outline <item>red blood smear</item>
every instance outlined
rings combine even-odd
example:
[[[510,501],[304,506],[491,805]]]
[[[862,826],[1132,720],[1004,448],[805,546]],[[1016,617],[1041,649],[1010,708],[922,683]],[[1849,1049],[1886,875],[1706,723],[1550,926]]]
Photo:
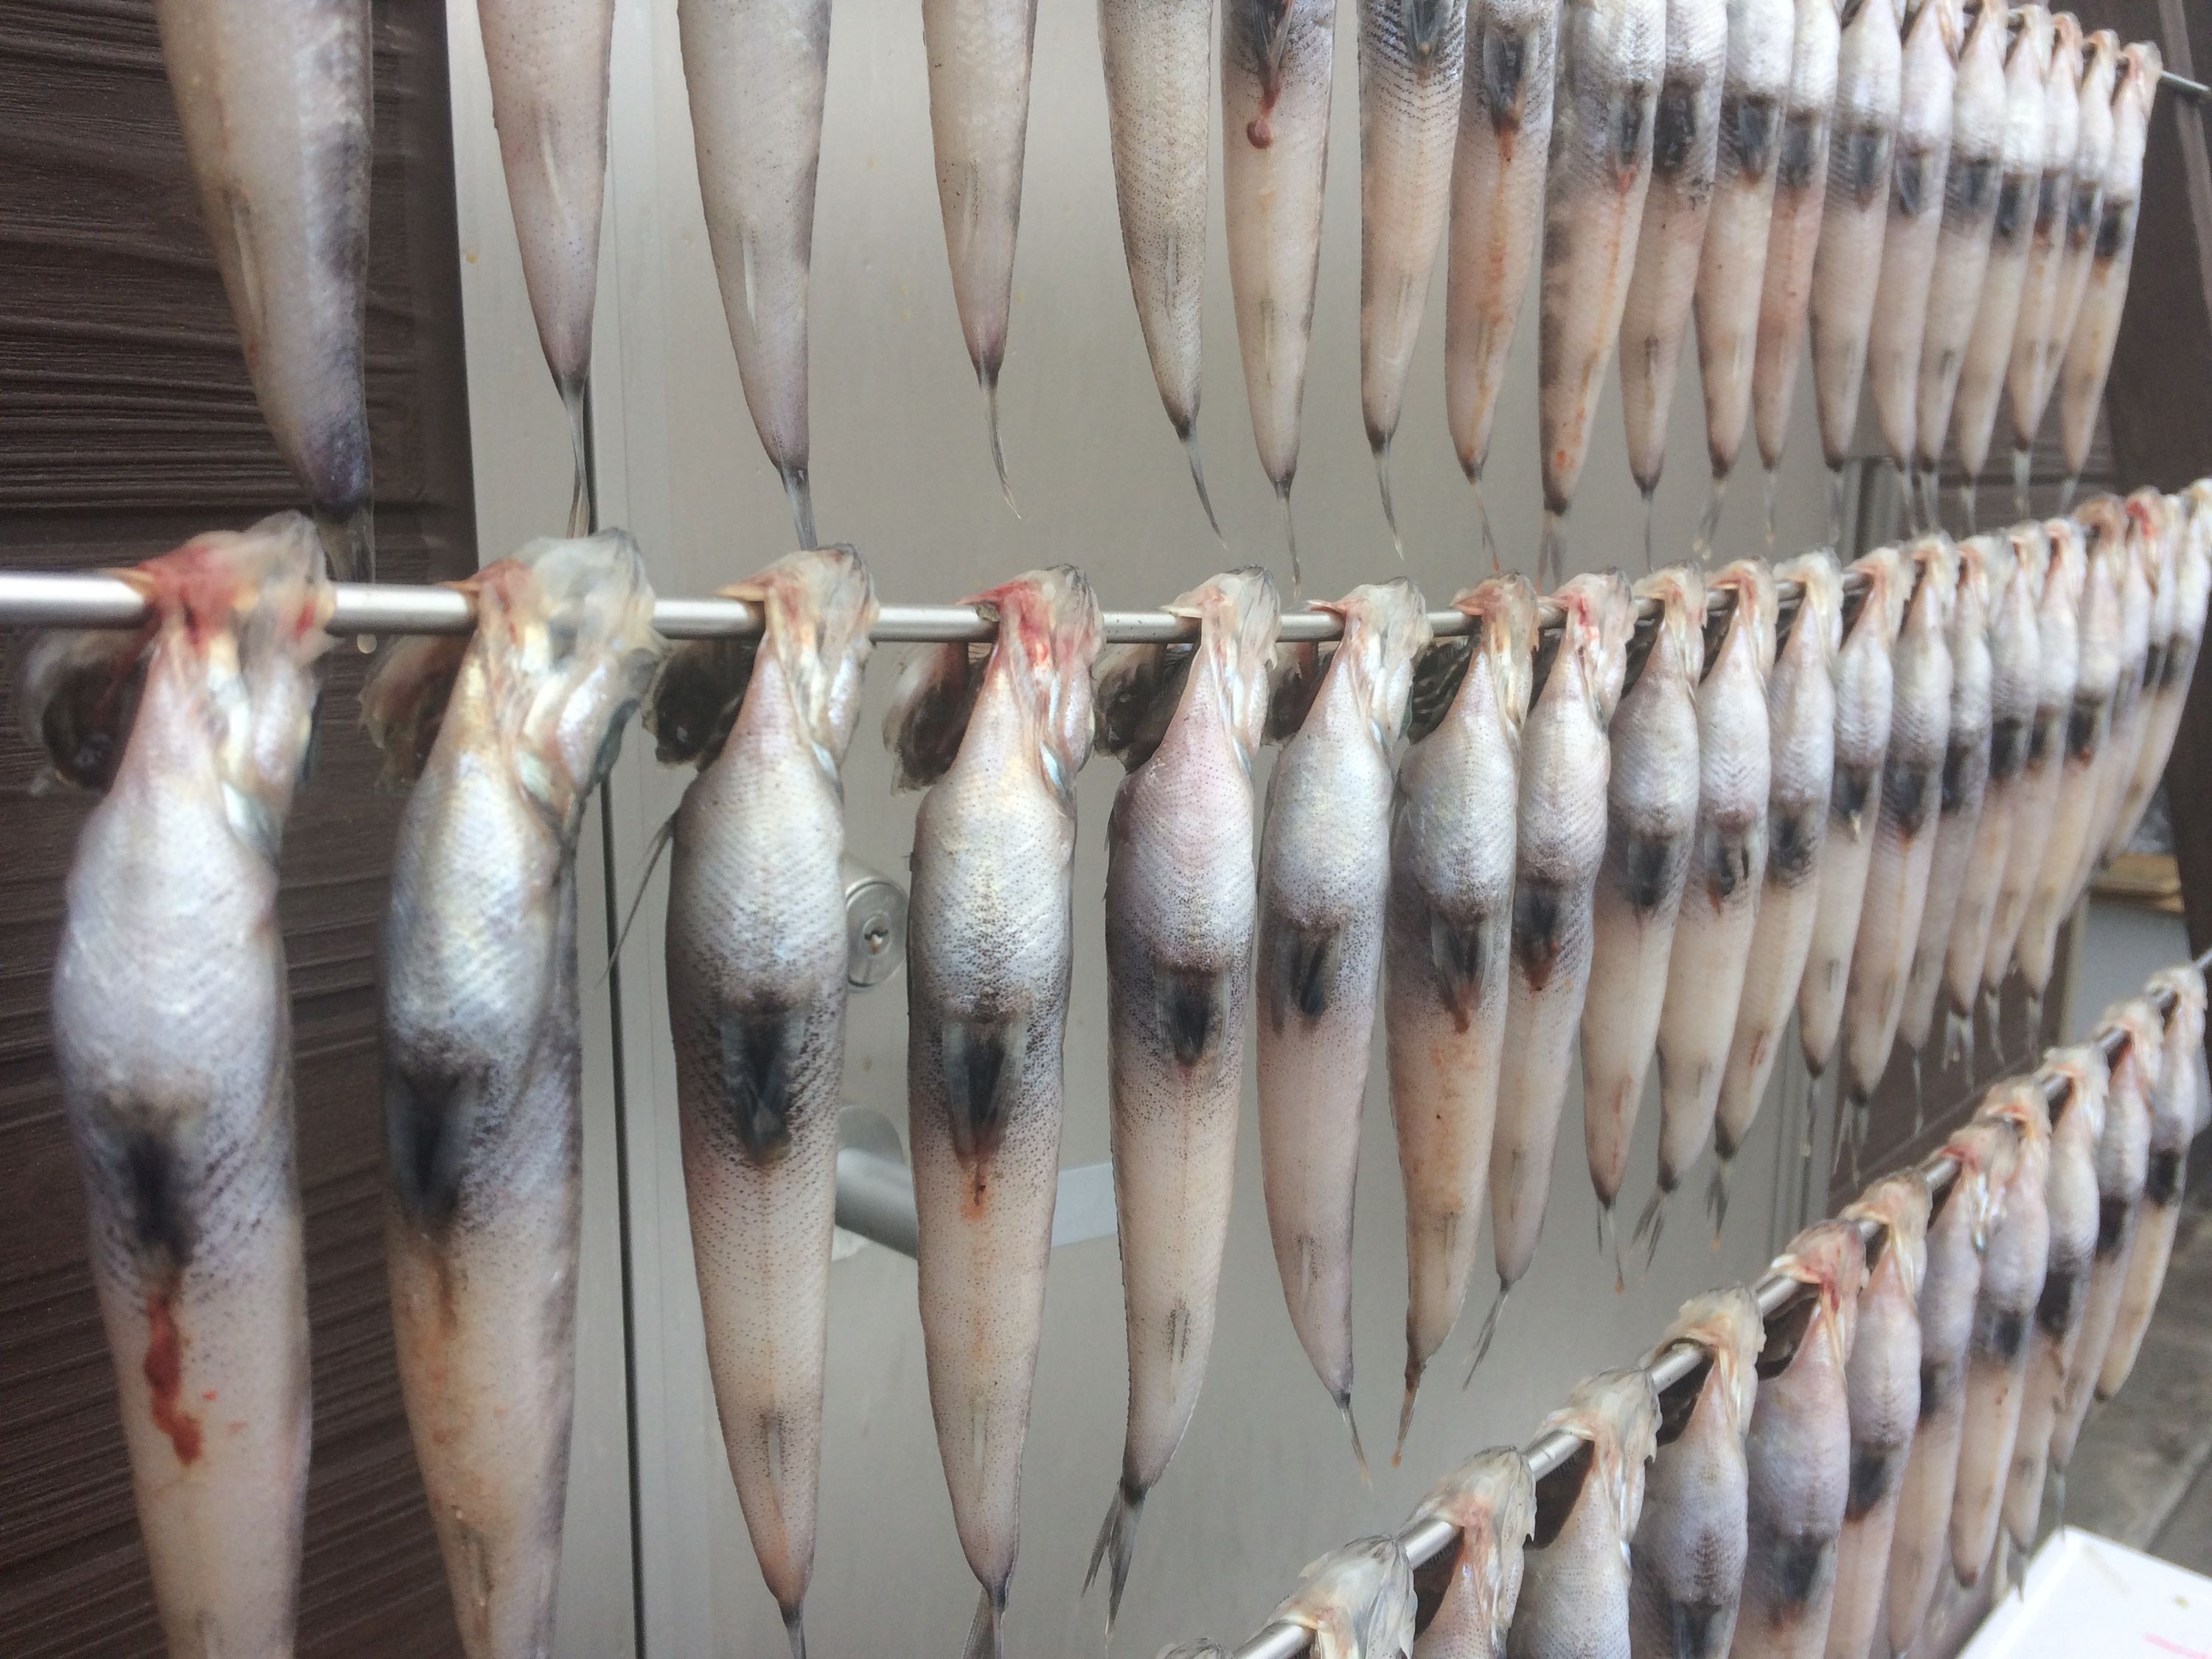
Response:
[[[179,1462],[189,1465],[197,1462],[203,1448],[200,1420],[179,1409],[182,1340],[166,1291],[148,1297],[149,1339],[142,1370],[151,1391],[150,1409],[155,1425],[169,1437]]]

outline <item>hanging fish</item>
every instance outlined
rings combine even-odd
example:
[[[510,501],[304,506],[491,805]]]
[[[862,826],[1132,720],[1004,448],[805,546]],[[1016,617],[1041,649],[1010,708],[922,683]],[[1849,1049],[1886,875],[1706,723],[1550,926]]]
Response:
[[[294,1167],[290,1003],[276,907],[278,842],[310,746],[331,596],[314,526],[283,514],[240,534],[216,532],[118,574],[144,599],[151,624],[139,632],[46,635],[29,651],[18,691],[24,736],[46,750],[56,777],[107,793],[85,819],[72,861],[51,993],[54,1060],[90,1222],[89,1265],[109,1347],[156,1610],[170,1653],[291,1653],[309,1449],[308,1326],[300,1199]]]
[[[2045,154],[2005,386],[2011,424],[2014,511],[2024,514],[2033,444],[2039,428],[2051,380],[2045,365],[2063,343],[2057,336],[2061,274],[2066,258],[2068,222],[2076,185],[2076,161],[2081,139],[2084,46],[2080,22],[2070,12],[2059,11],[2052,16],[2051,64],[2045,82],[2043,133]]]
[[[2113,32],[2105,28],[2087,35],[2083,48],[2083,67],[2076,109],[2076,141],[2070,189],[2049,326],[2040,351],[2040,375],[2031,411],[2037,431],[2054,392],[2087,289],[2101,227],[2107,177],[2111,171],[2116,131],[2114,93],[2121,66],[2120,45]],[[2034,432],[2021,441],[2015,428],[2014,485],[2019,489],[2030,465],[2024,453],[2033,445]]]
[[[1620,696],[1636,605],[1629,584],[1617,572],[1576,576],[1554,597],[1563,613],[1559,641],[1523,729],[1517,816],[1511,965],[1490,1178],[1493,1250],[1501,1286],[1477,1340],[1476,1364],[1486,1352],[1506,1297],[1532,1262],[1550,1188],[1554,1150],[1591,968],[1595,895],[1607,842],[1610,756],[1607,729]]]
[[[1026,574],[972,599],[995,624],[998,635],[979,663],[965,644],[943,646],[916,659],[901,677],[886,728],[904,785],[930,785],[917,813],[908,920],[908,1127],[919,1223],[918,1287],[933,1417],[961,1547],[983,1590],[966,1647],[969,1659],[994,1659],[1018,1547],[1021,1464],[1042,1319],[1064,1101],[1062,1042],[1072,972],[1071,864],[1075,836],[1073,780],[1091,748],[1091,669],[1102,629],[1097,605],[1082,574],[1066,565]]]
[[[369,0],[328,0],[314,6],[271,6],[248,0],[156,0],[154,14],[204,223],[235,322],[256,397],[279,453],[305,490],[333,574],[341,580],[375,580],[370,447],[363,370],[373,116]]]
[[[1564,1464],[1538,1480],[1534,1536],[1524,1559],[1524,1577],[1506,1649],[1510,1659],[1631,1659],[1631,1542],[1639,1524],[1647,1466],[1654,1455],[1660,1413],[1657,1395],[1645,1370],[1632,1369],[1601,1372],[1577,1384],[1566,1406],[1544,1420],[1540,1434],[1559,1433],[1583,1443]]]
[[[2101,854],[2108,861],[2125,850],[2164,772],[2168,752],[2163,736],[2170,701],[2166,695],[2166,664],[2180,637],[2183,562],[2186,556],[2186,506],[2181,497],[2144,489],[2139,527],[2144,539],[2143,568],[2149,584],[2152,602],[2143,681],[2138,689],[2133,763],[2125,775],[2113,778],[2106,815],[2111,826]]]
[[[1446,1554],[1416,1571],[1416,1583],[1425,1589],[1441,1581],[1435,1613],[1414,1644],[1414,1659],[1504,1659],[1522,1578],[1524,1542],[1534,1522],[1534,1486],[1528,1463],[1519,1449],[1508,1447],[1480,1452],[1432,1488],[1415,1512],[1413,1520],[1443,1519],[1457,1529],[1460,1537]]]
[[[1401,1452],[1422,1373],[1458,1321],[1474,1268],[1489,1175],[1507,994],[1521,731],[1528,709],[1537,613],[1534,592],[1522,577],[1496,577],[1459,596],[1455,606],[1476,620],[1480,633],[1460,660],[1463,677],[1431,728],[1423,731],[1423,678],[1448,659],[1443,645],[1416,670],[1416,739],[1400,765],[1392,822],[1384,998],[1392,1109],[1406,1193],[1408,1277],[1406,1388],[1397,1448]]]
[[[1108,1625],[1119,1613],[1145,1498],[1164,1474],[1194,1410],[1210,1349],[1232,1187],[1255,921],[1255,803],[1249,771],[1263,727],[1279,618],[1277,589],[1264,570],[1247,568],[1217,576],[1169,608],[1200,623],[1196,647],[1133,647],[1110,655],[1097,677],[1098,743],[1129,766],[1108,826],[1107,924],[1110,1129],[1131,1380],[1120,1482],[1093,1553],[1085,1587],[1109,1563]]]
[[[1312,1659],[1407,1659],[1413,1650],[1416,1602],[1410,1563],[1395,1539],[1376,1536],[1356,1540],[1314,1561],[1304,1571],[1299,1587],[1276,1611],[1270,1622],[1291,1624],[1310,1632]]]
[[[1355,1457],[1365,1467],[1351,1410],[1353,1196],[1390,878],[1391,746],[1406,722],[1414,662],[1431,638],[1421,594],[1402,579],[1360,587],[1324,610],[1341,618],[1345,632],[1302,723],[1284,744],[1269,787],[1259,863],[1258,1079],[1262,1175],[1272,1241],[1294,1329],[1352,1433]]]
[[[1732,1641],[1748,1542],[1746,1441],[1757,1388],[1755,1367],[1765,1332],[1756,1298],[1741,1286],[1705,1294],[1686,1304],[1650,1358],[1679,1343],[1694,1343],[1705,1357],[1686,1382],[1661,1397],[1661,1437],[1632,1546],[1631,1629],[1632,1653],[1641,1659],[1723,1659]]]
[[[2077,888],[2087,882],[2109,854],[2112,835],[2137,763],[2144,720],[2146,687],[2161,673],[2164,642],[2158,635],[2160,571],[2171,525],[2163,493],[2149,487],[2132,493],[2124,504],[2125,527],[2119,576],[2121,610],[2121,672],[2115,690],[2108,741],[2099,760],[2096,811],[2076,878]],[[2170,584],[2166,639],[2171,637]]]
[[[402,1394],[466,1650],[472,1659],[524,1659],[550,1648],[565,1503],[574,1377],[574,1304],[581,1199],[581,1039],[576,957],[575,848],[589,795],[611,768],[661,647],[651,627],[654,596],[636,545],[621,532],[582,539],[536,541],[463,583],[477,624],[470,640],[416,637],[388,652],[362,695],[365,721],[394,779],[415,778],[398,839],[380,957],[387,1170],[386,1256]]]
[[[1589,1170],[1598,1201],[1601,1249],[1613,1239],[1613,1214],[1660,1027],[1672,944],[1699,825],[1698,681],[1704,672],[1706,595],[1703,579],[1692,566],[1673,566],[1637,584],[1636,598],[1657,608],[1637,677],[1621,698],[1607,731],[1611,751],[1605,855],[1593,897],[1590,980],[1580,1017],[1583,1113]]]
[[[2204,632],[2208,596],[2212,594],[2212,544],[2203,532],[2212,528],[2212,519],[2200,518],[2205,509],[2191,504],[2197,498],[2193,486],[2191,495],[2181,498],[2173,532],[2171,590],[2161,578],[2160,605],[2172,594],[2172,622],[2155,687],[2145,684],[2148,702],[2136,765],[2110,847],[2117,853],[2132,842],[2150,800],[2162,782],[2196,668]]]
[[[809,297],[816,193],[830,48],[830,0],[678,0],[678,20],[707,228],[744,398],[763,449],[783,482],[801,547],[817,545],[811,492],[809,415]],[[970,303],[960,254],[955,254],[956,289],[965,323]],[[959,188],[981,191],[980,164]],[[1018,196],[1019,145],[1017,135],[1012,190]],[[591,204],[595,248],[599,215],[596,187]],[[605,76],[604,47],[599,82],[604,108]],[[1009,223],[1005,257],[1011,269],[1012,231]],[[932,105],[937,96],[936,61],[933,56]],[[980,228],[963,221],[963,236]]]

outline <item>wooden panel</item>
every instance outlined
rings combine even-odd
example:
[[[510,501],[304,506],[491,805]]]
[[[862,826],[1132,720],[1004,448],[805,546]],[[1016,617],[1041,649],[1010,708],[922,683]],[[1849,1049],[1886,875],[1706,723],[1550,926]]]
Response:
[[[207,526],[235,526],[296,502],[297,492],[262,426],[192,199],[149,5],[143,0],[0,0],[0,449],[1,562],[24,567],[96,566],[139,559]],[[316,768],[288,832],[282,896],[297,1034],[301,1169],[307,1218],[316,1426],[303,1588],[301,1652],[325,1656],[458,1653],[459,1646],[396,1389],[382,1267],[374,950],[398,805],[374,791],[374,758],[358,731],[356,696],[366,659],[344,648],[332,653]],[[61,919],[60,878],[88,802],[62,794],[26,798],[37,763],[0,704],[0,779],[11,855],[0,876],[0,1626],[11,1655],[132,1656],[160,1652],[104,1346],[84,1262],[82,1200],[52,1075],[46,980]],[[381,569],[397,580],[449,577],[475,567],[442,10],[426,0],[379,0],[368,363]]]

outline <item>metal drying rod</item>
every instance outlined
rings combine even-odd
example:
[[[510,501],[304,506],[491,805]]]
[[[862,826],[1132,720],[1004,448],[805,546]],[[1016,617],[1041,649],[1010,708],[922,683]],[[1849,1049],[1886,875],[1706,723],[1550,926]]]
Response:
[[[1231,1650],[1231,1659],[1298,1659],[1309,1650],[1310,1632],[1301,1626],[1279,1622],[1268,1625],[1243,1645]],[[1415,1522],[1398,1534],[1398,1541],[1416,1569],[1442,1554],[1455,1542],[1459,1529],[1448,1521],[1433,1517]],[[1662,1393],[1691,1376],[1707,1358],[1703,1347],[1683,1340],[1656,1355],[1646,1369],[1656,1392]],[[1564,1466],[1583,1443],[1577,1437],[1555,1430],[1539,1436],[1522,1449],[1535,1481]],[[1771,1271],[1751,1288],[1764,1320],[1771,1321],[1810,1290],[1802,1281]],[[1938,1151],[1920,1163],[1918,1170],[1932,1197],[1940,1197],[1956,1178],[1958,1164],[1947,1151]],[[2108,1027],[2092,1035],[2108,1059],[2117,1060],[2127,1039],[2121,1030]],[[1854,1222],[1870,1245],[1882,1225],[1869,1217]],[[2151,994],[2162,1015],[2172,1012],[2172,994],[2163,990]],[[2053,1078],[2045,1085],[2054,1107],[2063,1103],[2062,1082]],[[2194,959],[2200,971],[2212,963],[2212,950]]]

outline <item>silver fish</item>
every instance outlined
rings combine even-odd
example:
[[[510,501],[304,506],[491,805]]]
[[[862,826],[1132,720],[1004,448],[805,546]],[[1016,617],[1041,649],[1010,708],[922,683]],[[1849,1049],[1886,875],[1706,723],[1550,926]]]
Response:
[[[1092,1555],[1085,1585],[1109,1561],[1109,1626],[1119,1611],[1145,1498],[1164,1475],[1195,1407],[1210,1349],[1233,1182],[1256,912],[1253,757],[1261,739],[1280,611],[1275,586],[1265,571],[1249,568],[1215,577],[1170,607],[1200,624],[1196,648],[1137,647],[1116,654],[1098,674],[1099,745],[1119,754],[1131,769],[1118,792],[1108,832],[1107,921],[1111,1133],[1130,1376],[1121,1479]],[[1135,735],[1116,728],[1123,714],[1136,720]]]
[[[2075,152],[2049,327],[2040,356],[2041,374],[2032,412],[2038,428],[2056,387],[2087,290],[2102,221],[2106,179],[2110,172],[2116,132],[2114,93],[2120,70],[2120,45],[2112,30],[2100,29],[2088,34],[2083,43],[2083,65],[2077,102]],[[2015,479],[2025,468],[2018,451],[2033,444],[2033,434],[2022,444],[2016,431]]]
[[[1803,593],[1767,685],[1770,753],[1767,861],[1715,1121],[1716,1166],[1709,1200],[1717,1234],[1726,1214],[1728,1172],[1760,1108],[1812,945],[1834,777],[1838,723],[1837,655],[1841,645],[1841,576],[1832,556],[1821,550],[1795,559],[1776,571],[1778,580],[1797,581]]]
[[[381,1024],[387,1143],[386,1255],[402,1392],[466,1651],[471,1659],[525,1659],[550,1649],[566,1492],[574,1372],[574,1316],[580,1215],[581,1043],[576,959],[575,846],[590,793],[611,766],[659,651],[644,561],[628,535],[612,531],[584,540],[536,541],[465,582],[478,625],[469,641],[416,637],[389,652],[362,695],[365,720],[394,777],[420,769],[402,822],[381,951]]]
[[[319,0],[306,6],[279,0],[156,0],[155,15],[204,223],[234,318],[256,397],[280,454],[306,491],[333,572],[341,580],[374,580],[370,441],[363,374],[373,112],[370,9],[368,0]]]
[[[1312,1659],[1407,1659],[1413,1650],[1416,1601],[1410,1563],[1395,1538],[1374,1537],[1355,1540],[1310,1564],[1301,1576],[1300,1587],[1278,1607],[1270,1622],[1291,1624],[1309,1632]]]
[[[1590,975],[1581,1016],[1583,1118],[1589,1174],[1599,1202],[1601,1249],[1607,1248],[1668,989],[1668,963],[1699,823],[1698,682],[1704,672],[1705,585],[1694,566],[1674,566],[1642,579],[1635,595],[1658,606],[1638,677],[1623,695],[1607,732],[1611,749],[1606,849],[1593,900]]]
[[[1358,11],[1362,216],[1360,343],[1362,412],[1376,464],[1386,520],[1398,540],[1388,462],[1437,256],[1447,222],[1467,50],[1467,0],[1361,0]]]
[[[1756,1301],[1748,1289],[1736,1287],[1705,1294],[1686,1303],[1652,1357],[1680,1342],[1694,1343],[1706,1357],[1692,1380],[1661,1400],[1662,1444],[1656,1450],[1632,1548],[1631,1637],[1635,1659],[1722,1659],[1732,1641],[1747,1547],[1747,1471],[1744,1449],[1757,1388],[1755,1367],[1765,1330]]]
[[[1224,181],[1231,281],[1251,417],[1261,465],[1290,522],[1290,495],[1297,462],[1303,395],[1317,276],[1328,141],[1335,9],[1330,0],[1224,0],[1221,15]],[[1290,537],[1295,591],[1298,570],[1294,533]]]
[[[290,1006],[276,907],[278,843],[310,743],[331,595],[313,526],[285,514],[241,534],[210,533],[119,574],[146,600],[154,623],[145,633],[46,635],[27,657],[17,701],[27,738],[44,747],[63,780],[108,791],[85,820],[73,859],[51,993],[54,1059],[90,1220],[89,1266],[112,1358],[137,1514],[167,1650],[182,1659],[292,1653],[310,1436],[307,1286],[294,1145]]]
[[[1122,243],[1139,322],[1164,410],[1187,454],[1197,494],[1218,539],[1221,532],[1204,479],[1197,430],[1200,387],[1200,347],[1211,143],[1212,12],[1206,0],[1162,5],[1142,0],[1099,0],[1099,23],[1110,140]]]
[[[2080,21],[2069,12],[2059,11],[2052,18],[2051,65],[2045,84],[2044,157],[2011,354],[2005,374],[2013,450],[2015,510],[2025,512],[2025,482],[2051,378],[2045,365],[2063,343],[2057,319],[2069,215],[2076,185],[2076,159],[2080,142],[2084,48]]]
[[[1517,1448],[1498,1448],[1478,1454],[1432,1488],[1415,1512],[1415,1520],[1443,1518],[1459,1530],[1459,1539],[1447,1555],[1417,1572],[1417,1583],[1442,1582],[1435,1613],[1414,1644],[1414,1659],[1503,1659],[1523,1575],[1523,1545],[1535,1521],[1534,1482],[1528,1463]]]
[[[1269,784],[1259,862],[1258,1091],[1263,1183],[1275,1259],[1298,1339],[1351,1431],[1355,1456],[1365,1467],[1351,1410],[1353,1200],[1361,1117],[1369,1070],[1390,878],[1390,822],[1393,791],[1390,746],[1406,721],[1414,661],[1430,641],[1422,596],[1407,580],[1362,586],[1325,609],[1343,619],[1344,634],[1301,725],[1284,745]]]
[[[809,470],[809,295],[815,202],[830,49],[830,0],[678,0],[678,19],[707,228],[745,401],[763,448],[784,483],[801,546],[817,546]],[[981,191],[980,164],[961,189]],[[964,320],[973,300],[959,288]],[[1011,266],[1012,228],[1005,257]],[[933,101],[938,67],[933,56]]]
[[[1464,676],[1431,730],[1419,732],[1423,696],[1415,695],[1417,738],[1400,767],[1391,830],[1392,866],[1386,933],[1385,1011],[1393,1114],[1406,1194],[1409,1280],[1405,1398],[1398,1437],[1401,1452],[1422,1373],[1459,1319],[1480,1244],[1496,1112],[1509,969],[1520,738],[1528,708],[1537,614],[1534,592],[1523,578],[1508,575],[1481,583],[1455,602],[1480,626],[1473,650],[1460,655]]]
[[[1982,284],[1956,386],[1953,435],[1966,485],[1970,530],[1972,526],[1975,485],[1986,461],[2014,343],[2039,210],[2039,197],[2048,172],[2046,112],[2053,63],[2053,24],[2050,10],[2038,3],[2012,8],[2004,68],[2004,102],[1996,198]]]
[[[1553,121],[1545,188],[1539,355],[1539,422],[1547,530],[1544,558],[1548,580],[1557,580],[1561,556],[1559,523],[1571,505],[1591,434],[1606,370],[1620,333],[1650,176],[1655,118],[1665,57],[1667,0],[1562,0]]]
[[[1867,351],[1867,378],[1886,454],[1908,485],[1914,453],[1917,386],[1952,149],[1954,102],[1963,28],[1959,0],[1922,0],[1905,19],[1899,125],[1893,157],[1887,220]]]
[[[1775,653],[1776,594],[1772,571],[1762,560],[1734,562],[1713,578],[1712,587],[1735,601],[1698,695],[1698,805],[1691,872],[1670,954],[1657,1044],[1662,1115],[1656,1188],[1647,1214],[1651,1249],[1656,1252],[1665,1199],[1678,1188],[1709,1139],[1740,1005],[1767,860],[1771,765],[1766,695]]]
[[[2203,503],[2212,497],[2212,484],[2194,487],[2181,498],[2172,551],[2172,579],[2169,586],[2162,577],[2159,603],[2164,606],[2171,592],[2172,623],[2154,687],[2146,684],[2146,695],[2149,699],[2136,769],[2110,847],[2121,851],[2132,841],[2150,799],[2164,778],[2204,636],[2208,596],[2212,594],[2212,517]]]
[[[1564,613],[1559,643],[1522,731],[1510,974],[1490,1178],[1493,1250],[1501,1285],[1477,1342],[1476,1364],[1486,1352],[1508,1294],[1532,1262],[1551,1183],[1553,1154],[1591,968],[1594,899],[1606,848],[1610,757],[1607,730],[1620,696],[1635,608],[1631,586],[1616,572],[1576,576],[1554,596]]]
[[[764,1577],[803,1655],[803,1605],[813,1565],[847,988],[842,762],[853,734],[876,605],[866,568],[848,549],[793,554],[725,592],[761,608],[765,629],[757,648],[735,651],[719,640],[684,647],[660,677],[647,718],[665,760],[695,760],[700,769],[673,820],[666,964],[684,1171],[710,1370],[732,1478]]]
[[[2149,116],[2162,70],[2161,54],[2154,42],[2130,44],[2119,54],[2112,96],[2113,136],[2081,300],[2060,364],[2058,380],[2063,460],[2069,479],[2077,478],[2086,463],[2112,362],[2131,269]]]
[[[1732,14],[1781,9],[1787,19],[1786,0],[1671,0],[1667,8],[1663,68],[1655,115],[1650,179],[1644,199],[1620,325],[1619,351],[1622,398],[1631,471],[1645,498],[1648,533],[1651,501],[1664,460],[1668,415],[1715,192],[1723,94],[1730,81],[1733,53],[1747,58],[1748,72],[1778,80],[1787,73],[1786,21],[1778,70],[1769,70],[1752,31],[1737,31]]]
[[[2095,1159],[2105,1122],[2109,1074],[2104,1054],[2094,1044],[2050,1050],[2037,1073],[2039,1082],[2060,1081],[2065,1085],[2051,1139],[2045,1200],[2051,1239],[2044,1282],[2029,1341],[2022,1404],[2002,1511],[2007,1537],[2022,1559],[2033,1546],[2058,1404],[2079,1344],[2100,1223],[2100,1205]]]
[[[1824,208],[1809,307],[1812,359],[1823,454],[1832,475],[1848,459],[1855,435],[1888,213],[1892,165],[1900,116],[1902,45],[1896,0],[1861,0],[1842,30],[1837,97]]]
[[[1583,1442],[1585,1447],[1538,1483],[1534,1540],[1525,1555],[1523,1583],[1505,1649],[1509,1659],[1630,1659],[1631,1542],[1640,1522],[1647,1466],[1654,1455],[1660,1413],[1658,1399],[1647,1372],[1635,1369],[1601,1372],[1577,1383],[1566,1406],[1544,1420],[1541,1434],[1561,1433]]]
[[[2167,496],[2148,486],[2131,493],[2125,501],[2126,532],[2120,592],[2122,611],[2122,671],[2115,692],[2109,741],[2099,763],[2098,810],[2076,884],[2086,883],[2099,866],[2118,850],[2112,844],[2118,821],[2139,761],[2146,713],[2145,693],[2162,674],[2163,652],[2171,637],[2172,586],[2160,580],[2172,550],[2177,515],[2169,512]],[[2159,603],[2163,591],[2168,604]]]
[[[1806,1300],[1769,1336],[1759,1362],[1757,1400],[1747,1441],[1749,1549],[1732,1659],[1808,1658],[1823,1653],[1835,1589],[1838,1542],[1849,1508],[1852,1445],[1847,1380],[1860,1294],[1867,1273],[1864,1244],[1855,1223],[1829,1220],[1802,1232],[1771,1270],[1808,1286]]]
[[[1927,1186],[1917,1170],[1906,1170],[1881,1180],[1841,1213],[1847,1221],[1870,1220],[1880,1225],[1879,1255],[1861,1291],[1846,1384],[1851,1446],[1849,1491],[1837,1547],[1836,1586],[1825,1648],[1826,1659],[1869,1659],[1878,1629],[1904,1472],[1920,1406],[1921,1348],[1918,1296],[1926,1266],[1926,1233],[1930,1206]]]
[[[968,1659],[994,1659],[1018,1547],[1021,1465],[1042,1318],[1064,1100],[1062,1042],[1072,972],[1071,864],[1075,838],[1073,781],[1091,745],[1091,669],[1102,629],[1097,605],[1082,574],[1065,565],[1022,576],[975,599],[995,620],[999,635],[980,665],[964,645],[944,646],[917,659],[901,678],[887,726],[903,783],[931,785],[917,811],[908,925],[908,1122],[919,1222],[918,1286],[933,1416],[960,1544],[983,1591],[967,1643]]]
[[[2133,764],[2126,777],[2114,780],[2117,802],[2109,813],[2111,826],[2102,854],[2108,861],[2127,848],[2165,769],[2170,742],[2165,735],[2170,712],[2177,712],[2177,698],[2167,690],[2167,663],[2182,638],[2183,566],[2187,556],[2187,505],[2182,497],[2147,490],[2136,492],[2143,507],[2139,524],[2146,541],[2144,566],[2153,599],[2144,676],[2139,690]]]

